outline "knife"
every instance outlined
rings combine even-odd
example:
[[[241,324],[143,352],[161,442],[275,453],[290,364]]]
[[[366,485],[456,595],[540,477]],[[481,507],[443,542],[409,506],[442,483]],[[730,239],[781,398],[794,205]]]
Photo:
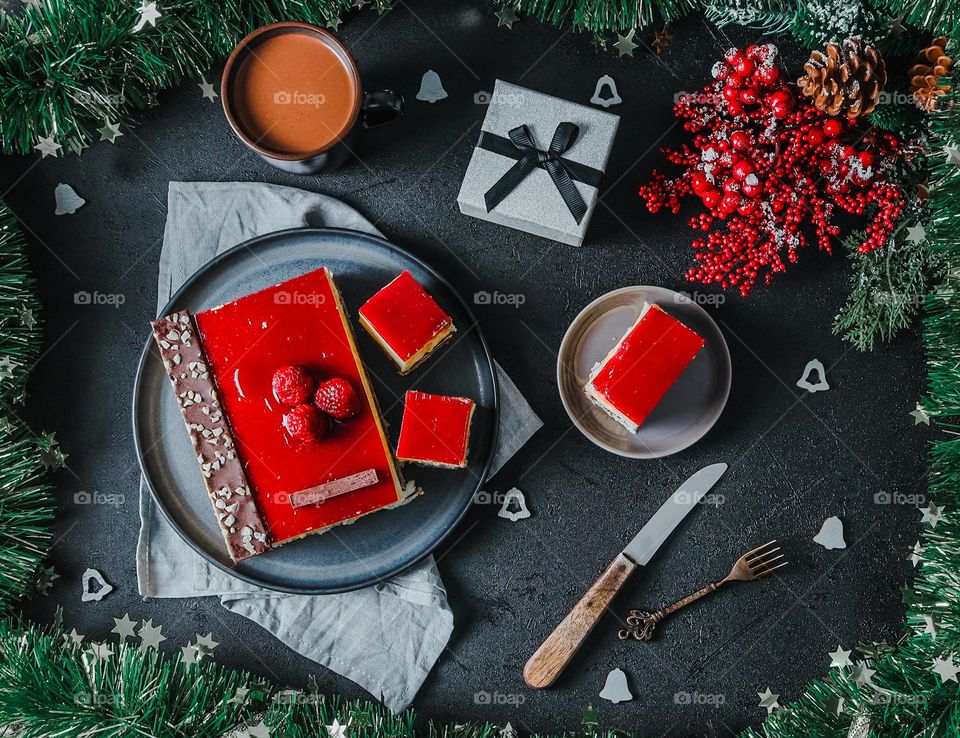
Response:
[[[633,539],[616,558],[527,662],[523,671],[524,680],[532,688],[548,688],[564,669],[621,588],[637,567],[646,565],[676,527],[729,468],[723,462],[704,467],[684,482],[650,519]]]

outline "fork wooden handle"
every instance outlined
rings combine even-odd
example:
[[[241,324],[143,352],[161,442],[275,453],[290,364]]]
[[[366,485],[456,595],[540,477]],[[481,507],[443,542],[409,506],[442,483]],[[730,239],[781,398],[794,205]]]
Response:
[[[524,681],[532,688],[546,688],[553,683],[571,659],[626,581],[637,566],[621,553],[586,593],[528,661],[523,670]]]

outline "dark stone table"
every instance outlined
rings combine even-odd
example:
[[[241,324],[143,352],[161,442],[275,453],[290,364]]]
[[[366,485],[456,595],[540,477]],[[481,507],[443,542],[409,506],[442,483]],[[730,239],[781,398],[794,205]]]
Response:
[[[324,691],[362,697],[362,690],[293,653],[256,626],[223,610],[215,598],[145,601],[136,594],[135,559],[138,467],[131,438],[130,405],[135,367],[155,306],[157,263],[169,180],[267,181],[319,191],[344,199],[379,223],[388,236],[432,263],[469,297],[478,290],[525,295],[523,307],[478,305],[475,310],[497,356],[546,425],[487,487],[524,490],[534,516],[517,524],[498,518],[494,506],[476,506],[437,556],[456,619],[455,635],[414,703],[421,718],[490,720],[533,731],[577,728],[589,702],[598,707],[602,723],[654,735],[725,734],[762,721],[757,692],[768,686],[785,701],[799,696],[806,681],[829,671],[828,652],[866,640],[897,637],[903,617],[899,591],[911,571],[903,553],[917,538],[919,514],[908,504],[874,504],[878,492],[924,495],[925,431],[908,416],[923,389],[923,365],[917,330],[872,353],[860,353],[830,334],[830,324],[848,289],[849,264],[808,247],[786,275],[744,300],[733,294],[709,309],[727,334],[735,375],[728,408],[714,429],[695,447],[661,461],[631,461],[602,452],[572,427],[559,401],[555,381],[556,352],[566,326],[585,304],[608,290],[635,283],[689,289],[682,276],[692,260],[686,218],[646,215],[634,192],[662,159],[656,147],[681,138],[670,113],[674,92],[698,89],[727,47],[755,40],[748,32],[720,32],[694,16],[672,26],[673,43],[658,57],[640,47],[632,59],[594,50],[590,37],[521,20],[512,30],[497,27],[491,6],[477,2],[403,2],[383,17],[369,10],[351,16],[340,31],[355,53],[370,88],[393,87],[408,97],[407,115],[394,126],[368,134],[360,162],[319,178],[302,178],[273,171],[232,136],[219,106],[204,100],[193,82],[161,95],[159,107],[138,115],[116,144],[97,143],[77,159],[4,158],[0,172],[0,192],[28,230],[46,318],[46,351],[33,376],[28,416],[35,429],[55,430],[70,460],[57,479],[60,511],[52,560],[61,576],[48,596],[26,607],[27,614],[48,621],[60,603],[67,627],[103,639],[123,612],[162,624],[170,652],[199,633],[214,632],[219,660],[299,687],[314,675]],[[485,108],[473,99],[500,78],[585,103],[604,72],[615,76],[622,98],[620,131],[588,241],[580,250],[470,219],[457,212],[456,196]],[[722,484],[723,505],[698,510],[616,603],[619,614],[639,604],[660,606],[722,575],[742,550],[776,537],[786,543],[793,564],[779,577],[736,587],[684,611],[665,626],[653,644],[619,642],[614,617],[606,618],[554,689],[533,693],[520,679],[523,662],[603,568],[681,480],[704,464],[723,460],[732,466]],[[118,589],[100,603],[81,604],[79,577],[87,566],[98,568]],[[626,670],[636,699],[613,706],[598,698],[607,673],[617,666]],[[827,367],[831,391],[809,395],[794,386],[808,360],[819,357]],[[824,518],[840,515],[850,547],[828,552],[811,542]],[[56,183],[72,184],[89,203],[73,216],[53,217]],[[422,72],[437,69],[450,97],[433,105],[414,100]],[[124,295],[123,306],[77,306],[73,296],[79,290]],[[74,504],[79,491],[123,495],[117,506]],[[782,44],[795,68],[803,58],[796,48]]]

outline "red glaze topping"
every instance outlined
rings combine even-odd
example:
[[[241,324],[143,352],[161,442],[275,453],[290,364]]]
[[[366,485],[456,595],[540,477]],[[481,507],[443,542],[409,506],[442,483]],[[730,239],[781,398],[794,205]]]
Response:
[[[272,387],[275,398],[280,402],[291,407],[295,407],[308,401],[315,385],[313,377],[300,366],[287,365],[277,369],[272,378]]]
[[[342,421],[350,420],[359,413],[361,405],[360,397],[348,381],[340,377],[336,377],[320,383],[314,396],[314,404],[321,410],[337,420]]]
[[[416,391],[408,391],[405,396],[405,403],[397,454],[398,458],[405,460],[422,461],[455,466],[465,465],[471,418],[475,402],[468,398],[437,395]]]
[[[608,359],[592,382],[595,390],[621,413],[640,426],[706,342],[700,336],[655,305],[651,305],[644,316],[621,341],[613,355]]]
[[[367,301],[359,310],[359,314],[369,323],[380,336],[404,361],[408,360],[443,330],[452,324],[452,319],[414,279],[408,271],[404,271]]]
[[[283,415],[283,426],[293,439],[306,443],[316,443],[322,441],[330,431],[330,420],[325,414],[312,405],[302,404],[291,409]]]
[[[281,542],[398,502],[400,495],[388,447],[382,434],[353,349],[352,338],[326,270],[320,269],[194,316],[220,393],[220,401],[232,425],[234,436],[258,505],[276,541]],[[361,395],[362,406],[356,420],[335,426],[320,444],[297,442],[283,427],[283,417],[290,409],[274,400],[272,381],[277,366],[298,365],[316,377],[344,377]],[[369,469],[376,469],[379,482],[316,506],[294,509],[289,502],[289,494]]]

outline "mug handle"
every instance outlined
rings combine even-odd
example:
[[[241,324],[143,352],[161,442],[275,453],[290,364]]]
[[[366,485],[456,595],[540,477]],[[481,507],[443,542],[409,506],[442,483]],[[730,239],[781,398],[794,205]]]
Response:
[[[391,122],[397,118],[403,112],[404,100],[403,96],[390,90],[380,90],[364,93],[361,108],[361,125],[365,128],[375,128]]]

